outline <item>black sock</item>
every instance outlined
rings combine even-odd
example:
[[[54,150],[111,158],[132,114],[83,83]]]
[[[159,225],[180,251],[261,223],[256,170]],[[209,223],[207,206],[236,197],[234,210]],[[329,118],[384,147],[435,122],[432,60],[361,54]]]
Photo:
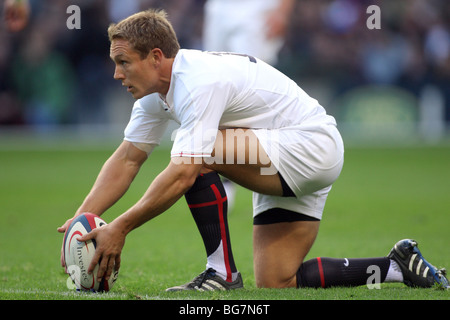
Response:
[[[306,261],[302,264],[297,272],[297,287],[313,287],[317,288],[321,287],[344,286],[346,287],[373,284],[372,277],[374,266],[379,272],[379,283],[384,282],[389,268],[390,262],[386,256],[379,258],[340,259],[330,258],[317,258]]]
[[[185,195],[186,200],[203,240],[205,246],[207,257],[207,267],[212,267],[227,281],[232,281],[232,274],[237,272],[232,252],[229,233],[227,217],[227,200],[225,191],[221,180],[219,176],[215,171],[210,173],[200,175],[192,187]]]

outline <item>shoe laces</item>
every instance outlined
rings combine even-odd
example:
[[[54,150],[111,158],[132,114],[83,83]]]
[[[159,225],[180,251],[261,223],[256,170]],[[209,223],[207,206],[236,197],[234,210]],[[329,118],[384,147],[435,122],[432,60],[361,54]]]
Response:
[[[201,288],[203,283],[209,278],[212,276],[215,276],[216,272],[216,270],[212,268],[208,268],[207,270],[202,273],[193,281],[193,285],[194,287]]]
[[[447,272],[445,268],[441,268],[441,269],[436,270],[436,275],[438,279],[438,286],[444,289],[450,289],[450,285],[446,277],[447,273]]]

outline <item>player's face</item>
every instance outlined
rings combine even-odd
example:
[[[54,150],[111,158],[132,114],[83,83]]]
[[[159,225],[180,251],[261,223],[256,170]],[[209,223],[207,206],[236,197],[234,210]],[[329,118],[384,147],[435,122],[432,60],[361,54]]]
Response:
[[[146,58],[142,59],[139,53],[132,48],[127,40],[120,39],[116,39],[111,42],[110,53],[110,58],[114,61],[115,65],[114,79],[121,81],[123,86],[127,87],[127,91],[131,93],[134,98],[138,99],[160,90],[159,76],[157,68],[155,66],[154,60],[150,53]]]

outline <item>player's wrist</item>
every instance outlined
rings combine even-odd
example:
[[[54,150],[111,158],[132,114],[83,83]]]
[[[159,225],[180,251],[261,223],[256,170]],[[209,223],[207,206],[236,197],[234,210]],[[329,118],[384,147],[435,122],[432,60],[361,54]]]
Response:
[[[128,213],[129,212],[126,212],[112,221],[110,224],[111,227],[113,227],[116,233],[121,235],[125,237],[133,230],[138,227],[138,225],[135,220],[136,219],[132,219]]]

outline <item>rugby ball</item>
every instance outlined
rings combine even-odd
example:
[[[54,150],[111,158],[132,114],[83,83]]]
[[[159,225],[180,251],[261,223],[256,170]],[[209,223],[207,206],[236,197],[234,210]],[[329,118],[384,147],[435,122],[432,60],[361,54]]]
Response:
[[[96,248],[96,244],[95,240],[90,240],[86,242],[77,241],[77,239],[95,229],[106,225],[106,222],[97,215],[90,213],[84,213],[74,218],[65,233],[63,243],[64,253],[64,258],[66,266],[66,271],[69,275],[77,291],[105,292],[110,290],[117,279],[118,272],[114,269],[108,281],[104,279],[97,281],[97,273],[99,265],[96,266],[92,274],[88,274],[87,270],[94,256]]]

